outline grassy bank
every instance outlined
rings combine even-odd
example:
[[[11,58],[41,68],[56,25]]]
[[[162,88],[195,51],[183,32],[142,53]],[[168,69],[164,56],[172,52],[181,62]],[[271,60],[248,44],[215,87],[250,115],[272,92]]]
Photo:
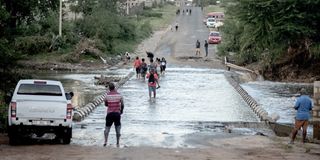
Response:
[[[176,16],[175,12],[176,12],[177,7],[173,5],[163,5],[165,6],[161,8],[157,8],[153,9],[153,13],[154,12],[162,13],[162,17],[160,18],[155,18],[155,17],[148,19],[148,18],[145,20],[150,20],[150,23],[152,27],[153,31],[160,30],[167,27],[170,23],[171,24]]]
[[[210,12],[225,12],[225,10],[222,6],[221,8],[220,5],[210,5],[206,7],[205,8],[205,12],[206,14]]]

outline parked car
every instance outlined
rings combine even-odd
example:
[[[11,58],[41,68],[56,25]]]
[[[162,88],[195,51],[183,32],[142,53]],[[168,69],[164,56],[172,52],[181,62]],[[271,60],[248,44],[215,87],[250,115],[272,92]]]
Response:
[[[73,93],[66,93],[60,81],[44,80],[30,80],[20,80],[17,85],[12,95],[11,101],[8,110],[8,129],[9,143],[14,144],[19,143],[21,139],[25,137],[40,138],[46,133],[53,133],[56,139],[62,140],[63,144],[69,144],[72,137],[72,128],[73,108],[71,104],[71,100]]]
[[[207,23],[206,23],[208,28],[215,28],[216,24],[216,22],[215,18],[209,18],[207,19]]]
[[[207,24],[207,19],[210,18],[215,18],[215,20],[220,22],[224,20],[224,13],[222,12],[211,12],[207,14],[203,20],[203,22],[206,26]]]
[[[214,31],[209,33],[208,42],[210,44],[217,44],[221,43],[221,37],[219,32],[216,32]]]

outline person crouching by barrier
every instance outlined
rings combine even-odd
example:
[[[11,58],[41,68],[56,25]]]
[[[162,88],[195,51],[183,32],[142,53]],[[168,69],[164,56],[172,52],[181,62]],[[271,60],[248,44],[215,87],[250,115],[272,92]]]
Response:
[[[107,145],[108,137],[112,124],[114,123],[115,127],[117,143],[117,147],[121,146],[120,145],[119,143],[121,134],[120,135],[121,125],[121,116],[123,112],[124,107],[123,98],[120,94],[116,91],[115,86],[113,83],[109,83],[109,91],[106,96],[105,101],[105,106],[107,107],[107,111],[105,128],[104,133],[105,141],[103,145],[104,146],[106,146]]]

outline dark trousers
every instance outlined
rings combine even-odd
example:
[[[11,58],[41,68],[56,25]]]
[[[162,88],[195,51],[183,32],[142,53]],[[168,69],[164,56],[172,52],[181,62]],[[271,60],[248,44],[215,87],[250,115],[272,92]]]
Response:
[[[205,47],[206,57],[208,56],[208,47]]]

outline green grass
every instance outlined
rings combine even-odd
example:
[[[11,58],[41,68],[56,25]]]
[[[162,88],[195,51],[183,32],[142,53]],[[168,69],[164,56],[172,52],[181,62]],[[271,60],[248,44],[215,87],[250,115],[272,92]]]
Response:
[[[150,24],[155,31],[160,30],[167,27],[168,25],[172,23],[173,20],[176,16],[176,11],[177,7],[176,6],[167,4],[168,5],[164,5],[164,7],[160,8],[153,8],[152,11],[160,13],[163,13],[162,18],[151,17],[149,18],[145,18],[144,21],[150,20]]]
[[[205,10],[206,14],[210,12],[223,12],[226,10],[218,5],[210,5],[206,7]]]

